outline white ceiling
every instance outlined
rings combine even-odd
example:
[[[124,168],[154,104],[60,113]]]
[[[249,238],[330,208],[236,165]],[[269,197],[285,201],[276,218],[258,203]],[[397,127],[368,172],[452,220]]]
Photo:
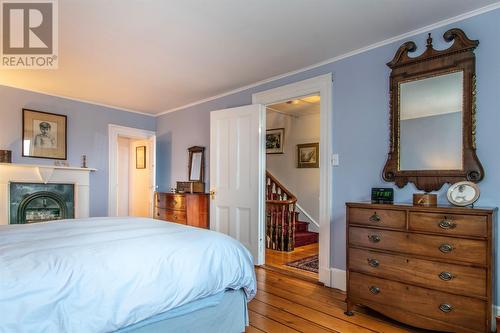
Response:
[[[267,111],[283,114],[294,117],[298,117],[316,114],[320,113],[320,95],[311,95],[313,96],[304,97],[297,99],[275,104],[267,106]]]
[[[0,70],[0,84],[16,87],[154,114],[188,104],[275,76],[306,67],[384,40],[493,3],[498,0],[257,0],[253,1],[245,0],[64,0],[59,2],[59,70]]]

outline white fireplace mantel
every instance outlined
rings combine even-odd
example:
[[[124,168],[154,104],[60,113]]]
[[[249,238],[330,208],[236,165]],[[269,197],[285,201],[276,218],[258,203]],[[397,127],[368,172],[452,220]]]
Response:
[[[75,188],[75,218],[83,218],[89,216],[90,190],[89,192],[90,177],[90,173],[98,170],[95,169],[58,166],[0,163],[0,225],[4,225],[9,223],[9,183],[14,182],[39,183],[47,184],[52,183],[74,184]]]

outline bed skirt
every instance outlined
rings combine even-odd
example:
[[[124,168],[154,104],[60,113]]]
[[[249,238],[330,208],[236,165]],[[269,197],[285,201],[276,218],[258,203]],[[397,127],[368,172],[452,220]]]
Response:
[[[245,328],[248,324],[248,317],[247,300],[244,290],[229,290],[224,293],[193,302],[119,330],[115,333],[166,333],[170,332],[181,333],[201,332],[208,333],[240,333],[245,331]]]

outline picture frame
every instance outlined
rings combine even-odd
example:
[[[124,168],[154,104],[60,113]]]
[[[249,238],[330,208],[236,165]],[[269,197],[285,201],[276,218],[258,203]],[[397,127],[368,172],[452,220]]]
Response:
[[[137,146],[136,149],[136,169],[146,169],[146,146]]]
[[[266,154],[283,154],[284,152],[285,129],[283,128],[276,128],[272,129],[267,129],[266,132]]]
[[[303,144],[297,144],[297,168],[319,168],[319,143],[307,143]]]
[[[22,141],[22,156],[25,157],[50,159],[59,160],[67,160],[67,116],[59,114],[27,109],[22,109],[22,122],[23,126]]]

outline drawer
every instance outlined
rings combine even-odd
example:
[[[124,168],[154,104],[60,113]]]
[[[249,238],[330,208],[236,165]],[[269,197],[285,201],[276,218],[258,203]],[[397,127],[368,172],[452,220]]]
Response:
[[[172,222],[183,224],[186,224],[187,219],[186,217],[186,213],[181,211],[171,210],[167,209],[157,208],[156,211],[155,217],[162,220]]]
[[[480,300],[463,296],[459,296],[409,285],[366,275],[352,272],[349,279],[349,297],[356,301],[362,299],[373,302],[400,309],[411,313],[415,313],[430,318],[455,324],[456,325],[479,331],[485,331],[486,325],[487,303]]]
[[[383,278],[393,279],[407,283],[424,285],[447,292],[471,296],[487,297],[487,290],[486,269],[476,268],[412,258],[404,255],[394,255],[360,249],[349,248],[349,269],[355,271],[377,276]]]
[[[181,194],[161,193],[156,193],[156,206],[160,208],[166,209],[185,210],[186,210],[186,205],[185,196]]]
[[[381,209],[353,208],[349,208],[349,224],[358,224],[384,227],[402,229],[402,230],[406,229],[406,212],[404,211]]]
[[[480,240],[472,240],[440,236],[436,236],[417,234],[413,234],[405,232],[394,231],[355,227],[349,227],[349,245],[351,245],[396,252],[426,256],[438,259],[451,260],[468,263],[486,265],[487,261],[487,242]]]
[[[410,212],[410,219],[409,226],[410,230],[434,232],[449,235],[455,235],[479,237],[487,237],[487,220],[486,216],[463,215],[447,214],[414,212]]]

